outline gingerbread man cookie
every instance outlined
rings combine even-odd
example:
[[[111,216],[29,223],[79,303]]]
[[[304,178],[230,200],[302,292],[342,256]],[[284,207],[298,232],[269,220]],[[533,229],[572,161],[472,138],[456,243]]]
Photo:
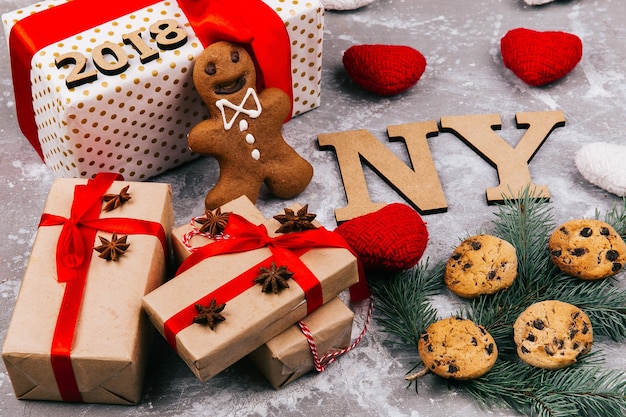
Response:
[[[227,42],[217,42],[206,48],[196,59],[193,72],[193,80],[199,94],[209,109],[210,117],[193,127],[188,136],[188,143],[191,150],[199,154],[215,157],[219,163],[220,173],[217,183],[208,193],[205,200],[206,208],[212,210],[242,195],[246,195],[253,202],[257,201],[263,182],[272,194],[281,198],[291,198],[302,192],[308,185],[313,175],[313,167],[284,141],[281,131],[282,125],[289,115],[291,105],[289,96],[278,88],[269,88],[256,92],[256,70],[252,58],[243,46]]]

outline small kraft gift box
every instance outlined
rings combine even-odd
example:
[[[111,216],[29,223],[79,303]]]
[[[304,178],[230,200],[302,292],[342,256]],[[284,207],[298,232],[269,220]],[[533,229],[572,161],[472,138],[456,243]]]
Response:
[[[299,324],[293,326],[272,339],[247,356],[275,389],[280,389],[307,373],[317,368],[310,343]],[[347,350],[350,345],[354,313],[337,297],[321,307],[302,320],[314,341],[318,360],[328,354],[335,352],[339,353]]]
[[[340,299],[336,298],[323,305],[302,320],[314,343],[315,355],[313,351],[310,342],[299,324],[294,325],[258,348],[248,356],[252,362],[266,378],[274,388],[279,389],[303,375],[315,369],[317,361],[327,353],[346,350],[350,344],[354,314]],[[182,263],[195,248],[211,243],[215,237],[216,226],[219,222],[213,224],[206,216],[199,216],[188,223],[174,229],[172,233],[172,242],[176,262]],[[222,206],[217,217],[222,216],[229,212],[242,213],[250,220],[260,224],[266,220],[263,215],[247,197],[241,197]]]
[[[260,73],[260,88],[275,87],[283,89],[292,99],[292,117],[319,106],[324,12],[319,0],[297,1],[271,0],[166,0],[130,0],[109,2],[94,9],[92,0],[47,0],[2,16],[9,47],[18,121],[23,133],[57,177],[91,177],[102,170],[121,173],[129,180],[141,181],[194,158],[194,154],[188,149],[186,136],[191,128],[207,116],[206,107],[195,90],[191,76],[194,59],[211,43],[223,40],[249,45]]]
[[[56,179],[51,187],[3,346],[2,356],[17,398],[21,399],[120,404],[134,404],[140,400],[142,387],[154,329],[142,310],[142,296],[165,282],[169,257],[169,238],[173,220],[170,185],[164,184],[123,181],[118,175],[106,173],[89,180],[79,179]]]
[[[174,278],[144,297],[144,308],[154,325],[201,381],[206,381],[284,331],[326,303],[335,299],[340,292],[361,282],[357,259],[340,236],[321,227],[311,229],[279,232],[282,223],[275,218],[265,219],[247,197],[241,197],[213,212],[217,216],[209,223],[224,226],[223,232],[208,244],[196,248],[183,262]],[[285,214],[294,210],[285,208]],[[174,252],[187,250],[180,247]],[[180,240],[173,237],[172,242]]]

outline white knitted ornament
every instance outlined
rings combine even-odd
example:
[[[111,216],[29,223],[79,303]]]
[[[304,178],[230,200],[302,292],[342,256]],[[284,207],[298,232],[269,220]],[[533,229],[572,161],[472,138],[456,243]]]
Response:
[[[359,8],[367,5],[374,2],[376,0],[321,0],[322,4],[326,10],[350,10]]]
[[[524,0],[525,3],[529,5],[541,5],[549,3],[555,1],[553,0]]]
[[[578,169],[583,177],[593,184],[605,190],[620,196],[626,196],[626,146],[616,144],[600,142],[594,142],[583,146],[577,153],[575,157],[575,162]]]

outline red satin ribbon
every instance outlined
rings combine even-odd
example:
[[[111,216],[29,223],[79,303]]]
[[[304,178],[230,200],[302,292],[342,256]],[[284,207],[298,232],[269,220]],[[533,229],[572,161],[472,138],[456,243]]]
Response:
[[[358,256],[342,236],[337,233],[321,228],[295,233],[282,234],[272,238],[268,236],[264,225],[257,226],[237,214],[231,214],[224,233],[231,236],[235,236],[239,239],[224,239],[196,249],[191,254],[181,265],[177,271],[177,275],[190,268],[208,257],[226,253],[234,253],[250,250],[251,245],[260,245],[265,242],[271,242],[273,246],[287,248],[291,250],[303,250],[315,247],[329,247],[344,248],[350,251],[357,260],[359,282],[350,288],[351,300],[357,302],[369,298],[370,294],[366,281],[364,270]]]
[[[229,40],[234,42],[249,43],[260,72],[260,86],[280,88],[288,94],[292,100],[290,48],[289,39],[284,23],[272,9],[260,0],[177,0],[198,37],[205,47],[218,40]],[[154,4],[157,0],[127,0],[115,2],[105,7],[99,7],[97,13],[93,13],[93,0],[73,0],[28,16],[18,22],[12,27],[9,37],[9,48],[18,122],[23,133],[42,159],[44,158],[38,136],[33,105],[30,77],[31,60],[36,53],[43,48],[94,27]],[[55,22],[52,30],[49,22]]]
[[[162,245],[165,254],[167,254],[167,240],[165,232],[161,224],[144,220],[123,218],[99,218],[102,205],[101,198],[114,181],[123,179],[118,174],[105,173],[99,174],[85,185],[76,185],[74,192],[74,198],[69,218],[47,213],[43,213],[39,226],[63,226],[57,243],[56,256],[57,280],[66,285],[58,316],[51,347],[51,361],[56,381],[63,401],[72,402],[82,402],[82,397],[78,388],[70,357],[92,254],[92,250],[97,231],[116,232],[126,234],[145,234],[157,237]]]
[[[43,160],[43,153],[39,142],[32,99],[30,76],[31,61],[36,52],[47,46],[60,41],[83,31],[153,4],[155,0],[126,0],[122,2],[116,2],[116,7],[99,7],[97,13],[93,13],[94,3],[89,0],[74,0],[42,11],[22,19],[12,27],[9,37],[9,48],[18,122],[22,131]],[[55,22],[53,26],[49,24]]]
[[[190,325],[196,313],[195,304],[207,304],[215,297],[217,304],[225,303],[255,285],[254,280],[261,266],[268,267],[273,260],[279,265],[286,265],[294,274],[292,278],[304,290],[307,303],[307,310],[309,314],[324,303],[320,283],[299,258],[306,251],[316,248],[329,247],[350,249],[345,241],[340,235],[321,228],[294,233],[283,234],[270,238],[264,225],[255,225],[237,214],[230,214],[225,231],[231,238],[214,242],[196,249],[181,265],[177,272],[177,276],[193,267],[208,257],[232,253],[239,253],[265,247],[271,249],[271,256],[185,308],[164,322],[164,335],[169,344],[176,350],[176,334]],[[359,288],[366,283],[359,263],[360,284],[353,286]],[[362,296],[361,292],[355,292],[356,297]],[[365,286],[367,297],[369,292]]]

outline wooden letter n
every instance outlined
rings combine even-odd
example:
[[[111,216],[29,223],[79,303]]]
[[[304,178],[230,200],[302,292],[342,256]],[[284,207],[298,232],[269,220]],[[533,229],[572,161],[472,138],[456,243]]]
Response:
[[[349,220],[355,217],[374,212],[387,204],[371,202],[363,171],[362,160],[370,167],[420,213],[425,214],[447,211],[447,204],[428,144],[427,138],[438,134],[438,127],[436,121],[428,121],[386,127],[390,141],[405,141],[412,168],[408,166],[367,130],[358,130],[324,134],[318,135],[318,142],[321,150],[335,149],[348,203],[346,207],[335,209],[335,216],[338,223]]]

